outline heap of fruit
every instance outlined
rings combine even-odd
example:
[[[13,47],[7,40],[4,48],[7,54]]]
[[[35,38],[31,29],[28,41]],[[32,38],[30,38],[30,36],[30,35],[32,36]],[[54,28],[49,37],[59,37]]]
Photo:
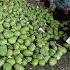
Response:
[[[56,64],[57,62],[61,57],[61,56],[67,52],[68,46],[67,44],[63,43],[63,45],[58,45],[56,41],[61,39],[66,40],[67,36],[64,32],[60,30],[60,23],[58,21],[54,20],[52,14],[48,9],[44,9],[41,7],[28,4],[27,4],[26,0],[0,0],[0,70],[2,69],[3,70],[25,70],[25,68],[24,67],[29,63],[33,65],[34,66],[41,65],[39,66],[44,66],[44,65],[49,63],[49,65],[53,65],[52,66]]]

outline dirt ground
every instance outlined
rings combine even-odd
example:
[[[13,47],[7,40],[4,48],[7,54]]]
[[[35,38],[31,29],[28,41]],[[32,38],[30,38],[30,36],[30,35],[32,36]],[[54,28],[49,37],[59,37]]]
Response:
[[[57,65],[53,66],[53,67],[46,65],[43,67],[37,66],[39,67],[32,67],[31,65],[27,65],[26,68],[26,70],[70,70],[70,53],[68,53],[62,57],[58,62]]]

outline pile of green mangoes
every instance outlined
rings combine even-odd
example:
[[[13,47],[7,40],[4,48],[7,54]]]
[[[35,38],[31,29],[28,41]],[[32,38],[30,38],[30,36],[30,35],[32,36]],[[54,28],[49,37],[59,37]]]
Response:
[[[42,7],[31,5],[26,2],[26,0],[0,0],[0,70],[25,70],[25,68],[24,68],[28,63],[33,65],[34,66],[40,65],[41,66],[45,66],[43,65],[48,64],[52,66],[56,64],[57,62],[61,57],[63,55],[66,53],[69,47],[69,45],[65,43],[64,43],[61,45],[56,42],[61,39],[65,41],[67,38],[67,34],[60,30],[60,23],[58,21],[54,20],[52,13],[47,9],[49,8],[43,9]]]

